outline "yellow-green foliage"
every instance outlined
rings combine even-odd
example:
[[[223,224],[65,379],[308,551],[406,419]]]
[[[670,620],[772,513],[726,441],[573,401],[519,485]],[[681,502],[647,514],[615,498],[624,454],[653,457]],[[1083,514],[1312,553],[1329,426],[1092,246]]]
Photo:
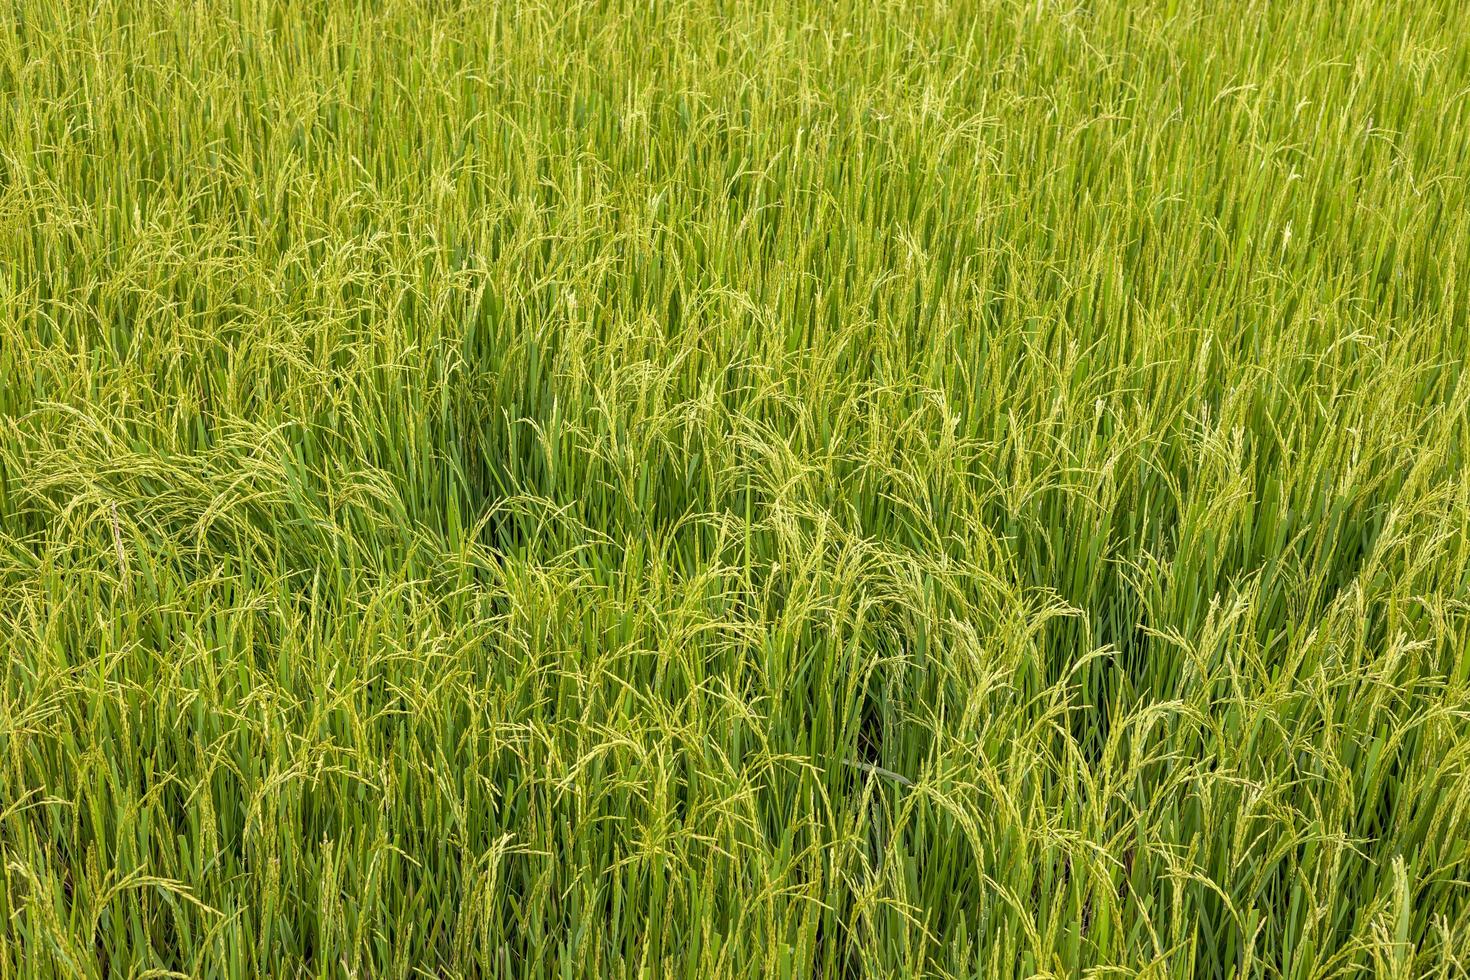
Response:
[[[781,0],[198,0],[0,0],[0,977],[866,977],[1465,978],[1470,967],[1470,129],[1470,24],[1463,0]]]

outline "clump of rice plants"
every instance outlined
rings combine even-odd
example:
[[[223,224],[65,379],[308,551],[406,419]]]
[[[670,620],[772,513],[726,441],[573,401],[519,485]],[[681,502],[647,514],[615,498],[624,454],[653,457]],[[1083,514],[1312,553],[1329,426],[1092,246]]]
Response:
[[[1470,35],[1459,2],[1064,0],[387,0],[381,3],[254,0],[8,0],[0,14],[0,977],[1278,978],[1470,976]]]

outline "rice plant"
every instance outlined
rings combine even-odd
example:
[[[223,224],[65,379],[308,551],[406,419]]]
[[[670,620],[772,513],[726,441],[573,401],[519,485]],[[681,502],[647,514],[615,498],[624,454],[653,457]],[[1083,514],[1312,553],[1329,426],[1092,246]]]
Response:
[[[784,0],[0,0],[0,977],[1194,978],[1470,978],[1470,22],[1461,0]]]

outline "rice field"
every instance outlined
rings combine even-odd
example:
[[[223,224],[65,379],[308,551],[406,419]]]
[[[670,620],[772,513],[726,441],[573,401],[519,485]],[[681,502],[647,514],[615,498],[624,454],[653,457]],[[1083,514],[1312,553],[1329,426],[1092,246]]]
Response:
[[[786,0],[0,0],[0,977],[871,978],[1470,978],[1470,13],[1459,0]]]

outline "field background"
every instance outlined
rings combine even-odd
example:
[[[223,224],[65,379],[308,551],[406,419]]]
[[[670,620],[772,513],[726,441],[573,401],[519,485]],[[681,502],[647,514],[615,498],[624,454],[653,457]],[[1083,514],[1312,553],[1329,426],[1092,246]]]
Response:
[[[0,977],[861,977],[1470,977],[1470,232],[1470,13],[1461,2],[1117,0],[490,2],[2,0],[0,36]]]

